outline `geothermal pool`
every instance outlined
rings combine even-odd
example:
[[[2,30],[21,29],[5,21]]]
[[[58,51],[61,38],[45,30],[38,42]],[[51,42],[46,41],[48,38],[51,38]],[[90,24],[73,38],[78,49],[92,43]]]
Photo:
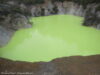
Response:
[[[32,18],[33,23],[33,27],[29,29],[23,29],[16,32],[12,39],[9,43],[9,44],[2,48],[0,48],[0,57],[3,57],[15,60],[28,61],[49,61],[55,58],[62,57],[78,55],[86,56],[87,55],[93,55],[100,54],[100,30],[94,29],[96,28],[81,26],[83,19],[84,18],[75,16],[67,15],[55,15],[53,16],[48,16],[44,17]]]

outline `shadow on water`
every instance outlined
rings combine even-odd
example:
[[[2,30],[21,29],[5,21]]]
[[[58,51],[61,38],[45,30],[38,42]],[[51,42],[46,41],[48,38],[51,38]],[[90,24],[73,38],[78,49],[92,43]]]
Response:
[[[34,24],[32,28],[28,29],[23,29],[16,32],[12,39],[9,43],[8,45],[3,48],[0,48],[0,56],[2,57],[9,58],[15,60],[32,61],[48,61],[50,60],[58,57],[78,55],[91,55],[100,54],[100,30],[97,30],[93,28],[87,27],[81,26],[83,19],[84,18],[75,16],[67,15],[53,15],[55,16],[40,17],[36,18],[32,18],[31,22],[32,21],[34,21]]]

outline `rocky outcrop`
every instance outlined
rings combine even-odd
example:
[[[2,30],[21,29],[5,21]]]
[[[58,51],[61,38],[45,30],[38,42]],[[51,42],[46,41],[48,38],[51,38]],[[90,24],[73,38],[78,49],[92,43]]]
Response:
[[[20,7],[16,5],[18,4],[16,2],[13,6],[13,2],[12,4],[6,4],[8,3],[1,4],[0,2],[0,47],[2,47],[6,45],[10,40],[14,33],[18,30],[24,28],[28,28],[32,27],[31,23],[30,23],[28,15],[23,14],[23,12],[21,12]]]
[[[14,31],[13,30],[9,30],[1,26],[0,27],[0,47],[2,47],[7,44],[9,40],[10,40],[14,33]]]
[[[12,75],[10,74],[15,75],[23,75],[21,74],[26,75],[100,75],[100,55],[95,55],[91,56],[75,56],[60,58],[55,59],[49,62],[33,62],[35,63],[30,62],[14,61],[8,59],[0,58],[0,73],[1,73],[0,75],[5,75],[3,74]]]

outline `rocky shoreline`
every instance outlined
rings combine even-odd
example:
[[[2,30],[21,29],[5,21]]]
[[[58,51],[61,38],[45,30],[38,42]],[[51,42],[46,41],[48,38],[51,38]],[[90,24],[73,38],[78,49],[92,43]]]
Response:
[[[30,17],[35,17],[44,16],[63,14],[69,14],[77,16],[81,16],[84,17],[84,22],[82,24],[85,26],[90,26],[94,27],[98,29],[100,29],[100,0],[85,0],[87,1],[81,0],[0,0],[0,28],[2,28],[4,29],[0,29],[0,46],[2,47],[6,45],[7,44],[14,33],[16,31],[22,28],[30,28],[31,26],[30,20],[29,22]]]
[[[0,58],[0,75],[5,75],[3,74],[12,75],[100,75],[100,55],[93,55],[91,56],[75,56],[60,58],[55,59],[49,62],[33,62],[35,63],[30,62],[18,61],[13,61],[8,59],[2,58]]]
[[[16,5],[11,4],[6,2],[7,3],[4,2],[3,4],[1,1],[0,6],[0,47],[2,47],[8,44],[8,43],[16,31],[23,28],[28,28],[32,27],[31,23],[32,24],[29,20],[29,18],[30,20],[29,15],[26,15],[22,13],[21,12],[20,7],[15,4]],[[12,0],[7,0],[10,1]]]

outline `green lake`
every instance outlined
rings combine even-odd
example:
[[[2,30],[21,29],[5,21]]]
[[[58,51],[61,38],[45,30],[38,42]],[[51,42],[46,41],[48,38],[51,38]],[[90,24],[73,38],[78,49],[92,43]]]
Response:
[[[83,19],[84,18],[75,16],[67,15],[52,15],[54,16],[50,16],[42,17],[32,18],[33,24],[32,28],[27,29],[23,29],[16,32],[9,43],[9,44],[2,48],[0,48],[0,57],[9,58],[9,59],[25,61],[49,61],[55,58],[70,56],[80,55],[84,56],[89,55],[93,55],[100,54],[100,30],[94,29],[96,28],[82,26]]]

